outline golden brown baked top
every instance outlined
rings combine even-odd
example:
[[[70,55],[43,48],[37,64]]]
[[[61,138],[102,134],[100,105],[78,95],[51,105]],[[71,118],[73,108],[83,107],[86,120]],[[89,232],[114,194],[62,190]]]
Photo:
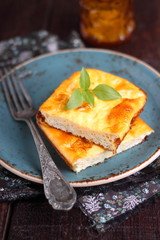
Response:
[[[43,117],[42,119],[41,115],[37,115],[37,122],[39,126],[43,132],[50,141],[53,146],[57,149],[60,154],[69,166],[74,170],[74,165],[79,159],[83,159],[95,156],[100,154],[104,152],[105,150],[104,148],[100,146],[90,142],[83,138],[78,137],[66,132],[59,130],[55,128],[51,127],[45,123]],[[137,142],[137,139],[141,138],[139,142],[142,142],[145,135],[148,135],[153,132],[153,129],[148,126],[140,117],[136,118],[132,126],[132,127],[124,139],[119,147],[123,144],[127,145],[133,142],[136,146]],[[111,152],[109,155],[109,157],[113,155]]]
[[[70,128],[70,130],[73,134],[77,134],[76,133],[75,129],[82,128],[82,132],[85,133],[85,130],[99,133],[108,134],[114,134],[115,138],[119,139],[119,143],[123,139],[127,132],[129,131],[131,122],[142,110],[146,102],[146,93],[138,87],[133,84],[125,79],[103,71],[95,69],[87,69],[91,82],[91,89],[95,88],[99,84],[106,84],[112,87],[116,90],[121,94],[122,98],[120,99],[105,101],[99,99],[95,97],[95,106],[93,107],[86,103],[79,107],[75,109],[65,110],[64,108],[70,97],[73,90],[79,88],[79,82],[80,72],[76,72],[69,77],[68,79],[63,81],[60,85],[46,101],[40,106],[39,110],[44,117],[46,122],[47,123],[52,126],[64,130],[64,129],[54,124],[54,120],[63,122],[75,126],[73,133]],[[68,131],[66,126],[65,131]]]

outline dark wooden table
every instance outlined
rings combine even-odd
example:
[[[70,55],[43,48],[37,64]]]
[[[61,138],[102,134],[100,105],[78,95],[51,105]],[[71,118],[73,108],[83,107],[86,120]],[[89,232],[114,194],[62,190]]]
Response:
[[[156,240],[160,239],[160,199],[155,199],[144,206],[122,223],[117,225],[114,229],[110,229],[101,234],[97,234],[93,228],[89,228],[90,224],[85,216],[77,207],[68,212],[58,211],[54,211],[43,197],[32,200],[28,200],[18,201],[11,204],[6,202],[0,204],[0,240],[6,230],[6,239],[15,240],[33,239],[44,240],[52,239],[57,240],[70,240],[74,239],[79,240],[91,239],[116,240]],[[79,31],[79,13],[78,0],[29,0],[25,1],[19,0],[6,0],[0,2],[0,41],[18,35],[23,35],[35,30],[46,29],[58,35],[62,38],[66,38],[73,28]],[[136,30],[131,40],[122,45],[109,48],[119,51],[130,54],[143,60],[148,63],[156,69],[160,71],[160,4],[159,0],[145,1],[147,0],[134,0],[137,24]]]

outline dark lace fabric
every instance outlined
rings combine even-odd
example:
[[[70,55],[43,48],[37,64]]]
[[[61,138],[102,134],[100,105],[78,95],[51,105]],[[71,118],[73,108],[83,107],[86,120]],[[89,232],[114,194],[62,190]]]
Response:
[[[76,189],[78,197],[77,205],[92,222],[98,231],[102,232],[111,226],[113,226],[130,215],[137,206],[141,206],[143,202],[150,199],[154,196],[160,196],[160,158],[154,161],[154,162],[144,169],[129,177],[119,181],[101,186],[84,188],[78,188]],[[24,61],[41,54],[54,51],[59,49],[84,47],[83,43],[76,32],[73,32],[68,40],[62,42],[57,36],[49,34],[47,31],[41,31],[39,32],[32,33],[28,36],[24,37],[16,37],[7,41],[0,42],[0,67],[9,66],[14,66]],[[11,173],[0,166],[0,201],[11,201],[35,197],[43,194],[43,186],[23,179]]]

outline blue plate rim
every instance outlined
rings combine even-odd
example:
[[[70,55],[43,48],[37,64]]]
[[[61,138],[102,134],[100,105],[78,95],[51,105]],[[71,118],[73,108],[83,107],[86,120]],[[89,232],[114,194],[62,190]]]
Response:
[[[100,52],[114,54],[131,60],[139,63],[149,69],[153,72],[160,77],[160,73],[155,69],[151,66],[143,61],[135,57],[128,54],[113,50],[102,49],[94,48],[79,48],[77,49],[72,49],[60,50],[50,53],[43,54],[41,55],[28,60],[18,65],[14,68],[11,70],[9,74],[30,63],[46,57],[63,53],[80,52],[80,51],[85,52],[89,51],[96,52]],[[105,178],[97,179],[98,180],[78,181],[70,182],[70,184],[74,187],[82,187],[95,186],[120,180],[121,179],[125,178],[141,170],[147,166],[155,160],[160,154],[160,147],[158,147],[156,151],[147,159],[145,160],[140,164],[133,168],[116,175]],[[4,159],[0,158],[0,165],[11,172],[18,176],[30,181],[38,183],[43,184],[43,179],[39,177],[33,176],[17,169],[11,165],[8,164]],[[5,78],[5,74],[0,80],[0,82]]]

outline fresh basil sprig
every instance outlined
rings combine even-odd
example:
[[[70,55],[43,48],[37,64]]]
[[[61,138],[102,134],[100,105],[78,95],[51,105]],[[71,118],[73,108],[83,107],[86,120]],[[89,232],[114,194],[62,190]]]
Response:
[[[95,93],[96,97],[102,100],[112,100],[122,98],[122,96],[113,88],[105,84],[100,84],[98,85],[92,90],[89,89],[90,85],[90,78],[88,73],[84,67],[83,67],[81,71],[80,78],[80,89],[75,89],[72,93],[70,98],[66,106],[65,105],[65,109],[73,109],[78,107],[82,105],[83,102],[89,103],[92,106],[94,106],[94,95]]]

